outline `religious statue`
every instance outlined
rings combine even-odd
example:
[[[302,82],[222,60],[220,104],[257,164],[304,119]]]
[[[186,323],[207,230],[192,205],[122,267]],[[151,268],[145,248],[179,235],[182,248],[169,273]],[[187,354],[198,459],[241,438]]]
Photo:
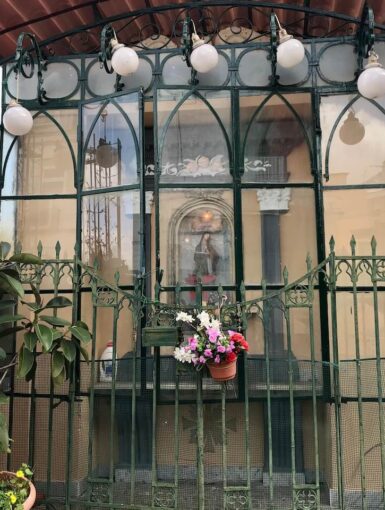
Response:
[[[194,275],[205,283],[210,283],[216,280],[217,270],[220,257],[212,243],[210,232],[204,232],[201,237],[200,241],[195,248],[194,257]]]

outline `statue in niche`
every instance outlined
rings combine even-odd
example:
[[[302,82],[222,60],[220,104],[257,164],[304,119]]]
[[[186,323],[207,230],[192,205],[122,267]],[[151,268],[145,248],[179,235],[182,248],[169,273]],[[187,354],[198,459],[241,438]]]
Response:
[[[195,265],[193,274],[199,279],[207,280],[203,283],[207,283],[215,281],[217,272],[217,268],[220,257],[214,246],[213,246],[210,232],[204,232],[201,237],[200,241],[195,248],[194,257],[194,261]]]

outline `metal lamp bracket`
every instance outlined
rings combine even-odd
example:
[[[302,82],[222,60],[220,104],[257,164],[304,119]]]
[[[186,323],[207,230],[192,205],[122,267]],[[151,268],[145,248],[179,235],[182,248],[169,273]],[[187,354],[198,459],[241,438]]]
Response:
[[[192,67],[190,58],[193,50],[193,44],[192,35],[195,31],[192,19],[188,15],[183,22],[182,35],[182,43],[181,47],[183,56],[183,60],[186,61],[187,66],[191,68],[191,77],[190,84],[194,85],[198,84],[197,76],[196,78],[197,73],[193,67]]]
[[[278,28],[277,23],[276,16],[273,11],[270,16],[270,53],[269,58],[271,62],[271,71],[272,73],[270,77],[270,84],[273,86],[277,85],[279,77],[276,73],[277,63],[277,58],[278,36]]]
[[[37,91],[38,99],[41,104],[47,101],[46,92],[43,86],[44,79],[43,78],[43,71],[47,71],[47,63],[41,51],[34,34],[23,32],[18,36],[15,58],[15,63],[12,70],[15,72],[17,79],[21,74],[24,78],[29,79],[33,77],[35,70],[35,66],[37,66],[37,77],[38,75]],[[24,41],[26,38],[32,44],[27,47],[24,47]]]
[[[363,68],[363,63],[364,59],[368,58],[370,52],[373,47],[375,39],[374,31],[374,27],[375,23],[373,9],[369,7],[367,3],[365,3],[362,14],[359,28],[357,34],[356,47],[356,51],[358,55],[358,74]]]
[[[111,25],[108,24],[103,27],[101,34],[100,45],[100,51],[98,55],[99,62],[101,63],[101,68],[105,67],[104,68],[108,74],[112,74],[115,70],[108,63],[111,59],[112,55],[112,51],[111,40],[116,39],[116,35],[115,31]],[[121,81],[121,76],[116,72],[116,78],[115,89],[117,92],[123,89],[124,85]]]

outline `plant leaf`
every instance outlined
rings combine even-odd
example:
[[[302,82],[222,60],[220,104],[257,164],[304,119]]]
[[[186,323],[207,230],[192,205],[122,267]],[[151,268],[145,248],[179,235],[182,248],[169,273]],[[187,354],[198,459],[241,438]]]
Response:
[[[35,330],[38,337],[38,338],[43,346],[45,351],[47,352],[51,349],[52,345],[54,339],[52,330],[48,327],[44,325],[38,324],[35,325]]]
[[[12,314],[8,315],[0,315],[0,325],[3,324],[10,323],[18,321],[22,319],[27,319],[25,316],[17,314]]]
[[[8,427],[6,422],[5,417],[1,412],[0,415],[0,452],[4,452],[5,453],[8,451],[9,447],[9,441],[10,441],[8,433]]]
[[[88,363],[89,363],[89,356],[87,350],[80,345],[79,346],[79,350],[84,360]]]
[[[70,326],[71,324],[72,323],[62,318],[53,316],[42,315],[38,317],[42,320],[43,320],[49,324],[55,326]]]
[[[64,367],[64,357],[63,353],[56,351],[55,351],[52,357],[52,378],[55,379],[59,376],[62,371]]]
[[[64,365],[63,368],[61,372],[55,377],[52,378],[55,386],[59,386],[63,384],[66,378],[66,370]]]
[[[0,346],[0,360],[2,361],[6,359],[6,351],[2,348]]]
[[[70,341],[63,339],[62,339],[61,343],[61,347],[64,355],[66,359],[70,362],[74,361],[76,357],[76,347],[74,343]]]
[[[24,295],[24,290],[22,285],[20,281],[2,271],[0,274],[0,288],[6,292],[8,292],[12,294],[13,295],[18,295],[19,297],[23,297]]]
[[[33,352],[36,346],[38,338],[36,333],[34,332],[26,332],[24,335],[24,343],[26,347],[29,351]]]
[[[68,298],[61,296],[57,296],[48,301],[44,308],[62,308],[67,307],[72,305],[72,303]]]
[[[91,335],[88,330],[78,326],[73,326],[70,328],[70,332],[81,342],[86,344],[87,343],[92,339]]]
[[[43,262],[41,258],[35,255],[28,253],[17,253],[19,254],[15,254],[9,258],[10,261],[19,263],[30,264],[43,265]]]
[[[59,330],[51,330],[52,332],[53,337],[53,341],[55,341],[63,337],[64,332]]]
[[[89,331],[88,325],[84,322],[80,320],[79,320],[77,321],[76,321],[74,325],[84,329],[88,331]]]
[[[2,392],[0,392],[0,404],[6,404],[8,402],[9,398],[9,397]]]
[[[24,346],[20,349],[19,355],[18,376],[18,377],[23,378],[25,378],[32,368],[34,363],[34,357],[33,353]]]
[[[11,247],[10,243],[2,241],[1,243],[0,241],[0,259],[3,260],[6,258],[10,251]]]

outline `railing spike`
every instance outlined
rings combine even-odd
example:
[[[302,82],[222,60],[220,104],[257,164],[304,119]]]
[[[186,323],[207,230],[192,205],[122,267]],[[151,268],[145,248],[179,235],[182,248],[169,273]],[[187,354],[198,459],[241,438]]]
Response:
[[[56,258],[58,259],[60,258],[61,246],[60,242],[58,241],[57,241],[55,246],[55,250]]]
[[[117,286],[119,284],[120,276],[120,272],[118,271],[117,270],[114,274],[114,279]]]
[[[40,239],[37,245],[37,253],[40,258],[42,256],[43,246],[41,240]]]
[[[284,266],[283,271],[283,275],[284,283],[285,287],[288,283],[288,281],[289,275],[287,266]]]
[[[310,254],[308,251],[306,259],[307,271],[310,271],[312,266],[312,259]]]
[[[334,252],[335,248],[335,243],[334,236],[331,236],[329,243],[330,251],[333,252]]]
[[[15,254],[17,254],[21,253],[22,249],[22,245],[20,241],[17,241],[15,245]]]
[[[375,255],[376,254],[377,242],[375,237],[373,234],[371,241],[372,255]]]
[[[355,255],[356,249],[356,241],[354,235],[352,235],[350,242],[351,249],[352,255]]]

